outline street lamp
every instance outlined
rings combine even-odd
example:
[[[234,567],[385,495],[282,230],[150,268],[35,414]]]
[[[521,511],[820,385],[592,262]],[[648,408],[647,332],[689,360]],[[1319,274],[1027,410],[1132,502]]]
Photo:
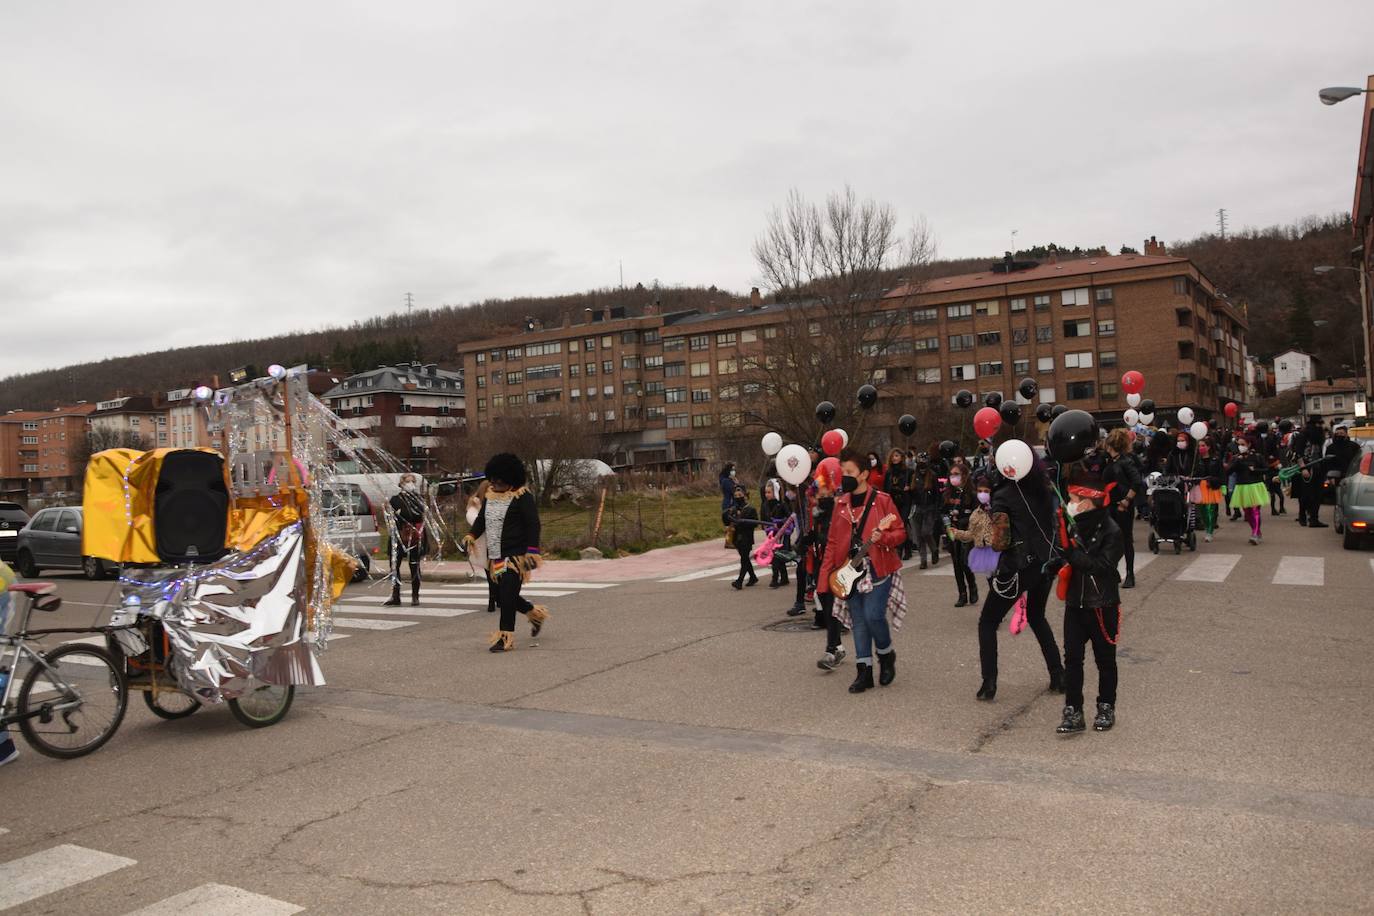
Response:
[[[1319,90],[1319,99],[1324,104],[1330,106],[1369,91],[1355,87],[1329,87]]]

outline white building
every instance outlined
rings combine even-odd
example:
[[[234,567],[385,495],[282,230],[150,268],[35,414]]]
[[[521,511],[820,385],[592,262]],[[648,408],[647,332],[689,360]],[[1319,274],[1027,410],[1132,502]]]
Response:
[[[1315,376],[1315,357],[1296,349],[1291,349],[1276,356],[1274,360],[1275,392],[1280,394],[1301,386],[1304,382],[1311,381]]]

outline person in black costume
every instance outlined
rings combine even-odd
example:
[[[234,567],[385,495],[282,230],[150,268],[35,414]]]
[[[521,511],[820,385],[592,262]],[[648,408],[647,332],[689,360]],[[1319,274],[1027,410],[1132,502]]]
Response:
[[[752,565],[751,555],[755,540],[755,530],[759,522],[758,512],[747,502],[747,492],[741,484],[734,488],[732,506],[723,513],[724,524],[733,527],[733,544],[740,558],[740,571],[738,576],[732,583],[732,587],[737,590],[743,587],[757,585],[758,579]]]
[[[991,701],[996,695],[998,671],[997,631],[1001,622],[1023,594],[1027,598],[1027,620],[1037,639],[1049,673],[1051,691],[1063,693],[1063,667],[1052,629],[1045,617],[1048,594],[1055,579],[1049,565],[1055,554],[1056,517],[1050,484],[1042,461],[1037,456],[1029,473],[1021,481],[1004,478],[993,494],[991,509],[994,527],[994,548],[1001,551],[999,565],[989,584],[989,591],[980,614],[978,628],[982,684],[977,694],[977,699]]]
[[[969,521],[976,504],[972,470],[959,461],[949,472],[947,486],[943,489],[941,497],[941,510],[945,528],[963,531],[968,529]],[[954,607],[964,607],[970,604],[976,605],[979,600],[977,577],[968,566],[968,559],[972,545],[946,535],[948,548],[953,566],[958,596]]]
[[[540,563],[540,521],[534,496],[526,487],[527,476],[525,466],[519,457],[510,453],[501,453],[492,457],[486,465],[485,474],[489,487],[476,520],[465,539],[470,544],[478,537],[486,536],[489,575],[495,584],[500,615],[499,630],[491,637],[490,652],[502,652],[514,649],[514,631],[517,614],[526,614],[531,624],[531,636],[538,636],[549,617],[548,608],[532,604],[521,595],[521,588]]]
[[[400,570],[402,558],[409,564],[412,606],[418,606],[421,581],[421,560],[426,551],[425,510],[424,500],[419,491],[419,482],[415,474],[407,473],[400,478],[400,491],[389,500],[390,555],[392,594],[383,607],[392,607],[401,605],[400,591],[401,587]]]
[[[1319,519],[1323,483],[1327,466],[1323,452],[1325,437],[1322,417],[1312,415],[1302,433],[1300,444],[1293,450],[1302,469],[1293,484],[1298,488],[1299,511],[1298,523],[1307,527],[1322,528],[1329,527]]]
[[[1114,726],[1118,679],[1115,648],[1120,634],[1119,562],[1125,551],[1121,532],[1106,506],[1113,501],[1116,485],[1084,473],[1070,484],[1066,513],[1072,520],[1072,528],[1065,528],[1066,552],[1068,564],[1064,630],[1064,670],[1065,706],[1057,733],[1067,735],[1086,730],[1083,691],[1085,644],[1091,643],[1098,674],[1098,690],[1093,730],[1106,731]]]

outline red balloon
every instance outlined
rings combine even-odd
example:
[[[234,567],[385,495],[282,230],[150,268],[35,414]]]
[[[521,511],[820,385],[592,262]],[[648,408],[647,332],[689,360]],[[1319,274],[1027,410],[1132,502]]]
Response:
[[[844,441],[843,437],[838,430],[830,430],[823,434],[821,441],[822,449],[825,455],[833,457],[838,456],[843,447]]]
[[[1139,371],[1131,370],[1123,374],[1121,381],[1121,389],[1128,394],[1139,394],[1143,390],[1144,382],[1143,376]]]
[[[1227,417],[1233,418],[1237,416],[1239,409],[1237,402],[1228,402],[1224,407],[1224,412]]]
[[[1003,421],[998,409],[990,407],[983,407],[975,415],[973,421],[973,427],[978,436],[983,439],[991,439],[1001,427]]]

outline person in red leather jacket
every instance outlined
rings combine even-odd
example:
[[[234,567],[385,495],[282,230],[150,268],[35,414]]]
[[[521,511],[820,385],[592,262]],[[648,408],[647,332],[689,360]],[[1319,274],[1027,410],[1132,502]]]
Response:
[[[857,673],[849,692],[858,693],[873,687],[872,657],[876,650],[880,669],[879,683],[885,687],[895,678],[895,655],[887,614],[893,574],[899,571],[901,563],[897,550],[905,540],[906,533],[891,497],[870,485],[870,463],[867,457],[849,448],[840,453],[842,494],[837,495],[820,572],[820,581],[828,586],[830,574],[857,555],[863,545],[868,545],[867,557],[861,561],[867,566],[867,575],[856,583],[847,599],[852,626]]]

